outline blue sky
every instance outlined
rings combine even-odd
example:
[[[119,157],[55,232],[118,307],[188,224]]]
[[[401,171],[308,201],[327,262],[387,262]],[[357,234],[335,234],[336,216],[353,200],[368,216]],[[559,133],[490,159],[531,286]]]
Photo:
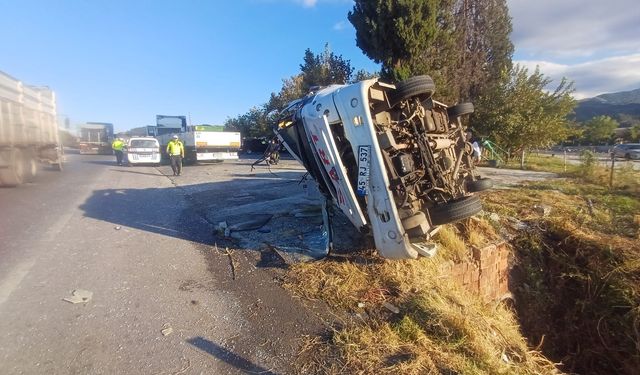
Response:
[[[223,123],[226,118],[236,116],[267,100],[271,92],[278,91],[283,80],[297,73],[306,47],[319,54],[328,42],[331,50],[349,60],[354,68],[373,71],[378,69],[355,45],[355,32],[346,17],[353,4],[350,0],[291,0],[183,1],[57,0],[43,1],[21,0],[0,0],[1,27],[0,32],[0,69],[29,84],[50,86],[57,93],[59,112],[69,117],[74,124],[86,121],[113,122],[117,131],[154,123],[156,114],[190,115],[193,123]],[[534,14],[530,8],[541,1],[508,0],[514,18],[515,58],[530,66],[539,65],[556,75],[571,73],[572,67],[582,67],[580,78],[584,87],[589,78],[589,65],[611,58],[622,58],[628,67],[629,58],[638,57],[637,27],[628,32],[629,43],[608,48],[605,40],[591,50],[585,44],[590,38],[567,40],[555,47],[543,33],[550,26],[536,22],[535,16],[549,21],[554,14]],[[584,90],[582,96],[613,91],[621,87],[640,87],[640,70],[638,75],[626,76],[617,87],[612,81],[599,79],[599,86]],[[629,17],[637,15],[635,3],[627,0],[610,0],[608,6],[616,2],[628,4]],[[578,11],[571,16],[578,22],[583,22]],[[594,17],[602,17],[597,14],[586,14],[584,21]],[[563,34],[584,35],[575,30]],[[610,27],[621,23],[617,17]]]

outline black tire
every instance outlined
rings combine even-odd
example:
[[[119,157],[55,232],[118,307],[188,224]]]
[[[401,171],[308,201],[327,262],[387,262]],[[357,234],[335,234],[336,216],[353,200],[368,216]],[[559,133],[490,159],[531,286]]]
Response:
[[[24,164],[23,168],[24,174],[24,182],[33,182],[36,177],[38,169],[38,165],[35,159],[32,154],[25,153],[23,157],[23,162]]]
[[[461,220],[476,214],[482,210],[482,206],[478,197],[474,196],[468,196],[457,200],[448,202],[431,208],[429,211],[431,219],[432,225],[441,225]]]
[[[21,151],[16,149],[12,149],[7,151],[8,155],[9,164],[7,168],[0,168],[0,183],[5,186],[12,187],[18,186],[24,182],[24,163],[22,159],[22,155]]]
[[[52,168],[56,171],[63,171],[63,163],[61,162],[57,162],[59,163],[54,163],[52,164]]]
[[[389,92],[388,96],[390,107],[393,107],[402,101],[417,96],[421,102],[431,97],[435,90],[435,84],[432,78],[426,75],[421,75],[419,76],[412,77],[404,81],[398,83],[395,90]]]
[[[631,160],[631,156],[630,153],[626,153],[624,158],[626,159],[624,160]]]
[[[480,179],[473,181],[469,181],[467,184],[467,191],[472,192],[478,192],[482,191],[487,190],[493,187],[493,180],[489,178],[480,178]]]
[[[450,119],[454,119],[461,116],[473,113],[474,111],[474,106],[472,103],[468,102],[466,103],[461,103],[447,108],[447,112]]]

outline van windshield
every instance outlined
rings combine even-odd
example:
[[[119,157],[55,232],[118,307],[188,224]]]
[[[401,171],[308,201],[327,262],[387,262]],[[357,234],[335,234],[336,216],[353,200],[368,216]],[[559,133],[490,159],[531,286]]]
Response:
[[[158,146],[155,140],[131,140],[129,148],[157,148]]]

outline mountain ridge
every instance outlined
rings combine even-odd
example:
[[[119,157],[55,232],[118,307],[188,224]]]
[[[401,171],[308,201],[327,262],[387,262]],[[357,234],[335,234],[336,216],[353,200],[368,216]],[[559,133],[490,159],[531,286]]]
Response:
[[[595,97],[579,100],[574,111],[574,118],[576,121],[583,122],[597,116],[607,116],[618,119],[624,127],[626,124],[622,120],[630,117],[640,119],[640,88],[633,90],[602,94]]]

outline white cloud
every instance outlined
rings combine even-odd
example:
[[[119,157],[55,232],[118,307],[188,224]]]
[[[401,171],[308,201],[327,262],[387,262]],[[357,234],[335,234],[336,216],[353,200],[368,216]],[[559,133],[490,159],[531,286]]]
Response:
[[[636,0],[507,0],[512,18],[513,28],[512,38],[518,52],[532,58],[544,58],[585,59],[591,56],[609,56],[636,53],[640,52],[640,7]]]
[[[543,74],[553,79],[552,88],[559,83],[563,76],[575,83],[575,97],[579,99],[596,96],[604,93],[624,91],[640,88],[640,53],[630,55],[607,58],[576,64],[560,64],[548,61],[522,60],[513,62],[526,66],[531,72],[538,66]]]
[[[347,28],[347,22],[345,21],[340,21],[333,25],[333,30],[337,31],[341,31]]]
[[[309,7],[309,8],[313,7],[317,4],[318,0],[295,0],[296,2],[301,4],[305,7]]]

